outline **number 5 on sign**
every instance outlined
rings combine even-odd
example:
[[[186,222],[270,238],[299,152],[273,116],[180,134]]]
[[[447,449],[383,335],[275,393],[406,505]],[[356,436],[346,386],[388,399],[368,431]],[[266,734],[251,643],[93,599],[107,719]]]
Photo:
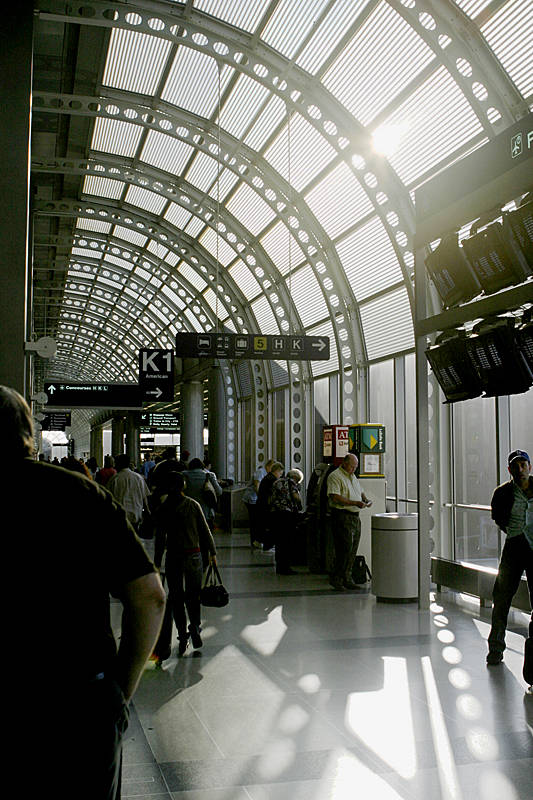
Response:
[[[259,352],[265,352],[267,349],[267,337],[260,337],[256,336],[254,339],[254,350]]]

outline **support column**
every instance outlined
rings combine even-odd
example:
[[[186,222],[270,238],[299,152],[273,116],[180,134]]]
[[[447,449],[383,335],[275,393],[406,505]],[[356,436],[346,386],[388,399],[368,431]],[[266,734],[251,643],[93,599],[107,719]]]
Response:
[[[115,414],[112,421],[112,429],[111,448],[113,457],[123,453],[124,451],[124,417]]]
[[[136,412],[128,412],[126,416],[125,426],[126,428],[126,453],[130,458],[130,460],[135,467],[140,466],[140,434]]]
[[[208,450],[215,474],[221,477],[227,477],[227,468],[226,459],[228,439],[227,434],[229,421],[227,418],[223,377],[219,366],[214,366],[209,373],[208,382],[208,418],[209,440]]]
[[[100,467],[103,466],[103,440],[102,429],[100,426],[92,428],[90,432],[90,455],[95,458],[97,463]]]
[[[29,187],[32,63],[33,3],[7,5],[3,11],[0,54],[0,72],[3,77],[3,85],[1,113],[4,124],[0,126],[0,149],[4,156],[0,173],[0,238],[2,242],[0,257],[0,314],[3,320],[9,320],[9,334],[0,338],[0,384],[10,385],[26,397],[31,389],[28,381],[24,343],[29,340],[29,218]]]
[[[186,381],[181,386],[181,428],[180,453],[187,449],[191,455],[191,458],[199,458],[203,460],[204,451],[203,436],[203,390],[201,381]]]

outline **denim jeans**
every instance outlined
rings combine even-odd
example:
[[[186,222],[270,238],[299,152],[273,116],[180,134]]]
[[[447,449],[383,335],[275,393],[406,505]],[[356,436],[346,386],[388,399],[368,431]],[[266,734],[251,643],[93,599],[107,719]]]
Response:
[[[533,607],[533,552],[524,535],[518,535],[507,539],[503,549],[498,571],[493,590],[493,603],[491,631],[488,638],[489,650],[501,653],[505,650],[505,636],[508,616],[513,598],[519,586],[522,575],[525,569],[529,589],[530,603]]]

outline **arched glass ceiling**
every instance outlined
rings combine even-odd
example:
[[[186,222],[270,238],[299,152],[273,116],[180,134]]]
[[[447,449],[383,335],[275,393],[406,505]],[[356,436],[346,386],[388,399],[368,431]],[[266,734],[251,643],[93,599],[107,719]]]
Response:
[[[412,349],[413,191],[423,182],[500,131],[529,110],[533,89],[533,3],[516,0],[220,0],[158,3],[157,5],[75,2],[58,16],[110,29],[99,97],[54,97],[43,93],[35,99],[41,109],[95,117],[87,162],[42,164],[39,168],[84,173],[80,204],[60,212],[56,205],[47,212],[71,214],[78,222],[62,301],[58,356],[51,368],[68,378],[132,380],[132,355],[142,346],[171,346],[176,332],[224,326],[231,330],[298,331],[332,336],[332,361],[310,365],[315,375]]]

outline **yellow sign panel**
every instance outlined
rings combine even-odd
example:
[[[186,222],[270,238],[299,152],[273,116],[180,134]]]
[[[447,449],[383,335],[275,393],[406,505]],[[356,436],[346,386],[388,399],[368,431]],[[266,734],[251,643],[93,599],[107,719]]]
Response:
[[[378,443],[378,441],[371,433],[370,438],[370,446],[372,450]]]
[[[266,336],[254,336],[254,351],[265,352],[267,349],[268,341]]]

